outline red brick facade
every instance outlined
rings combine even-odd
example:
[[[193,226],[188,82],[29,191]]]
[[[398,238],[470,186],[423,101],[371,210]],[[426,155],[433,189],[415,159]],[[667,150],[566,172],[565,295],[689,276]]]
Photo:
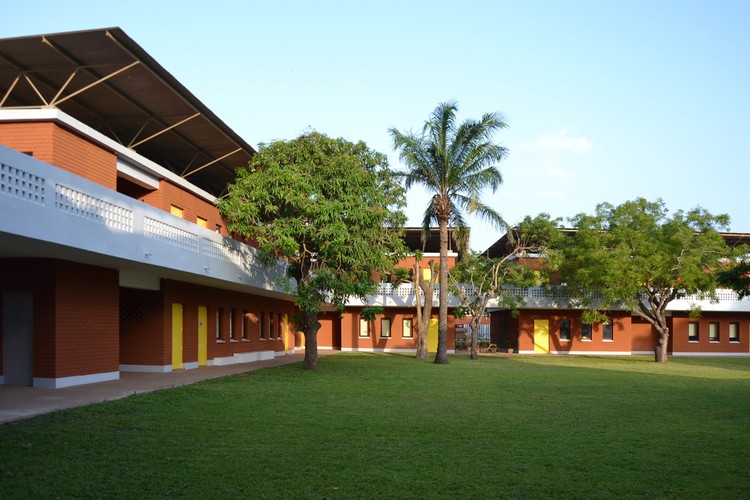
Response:
[[[172,206],[180,208],[183,212],[182,218],[188,221],[196,223],[199,217],[207,221],[206,227],[211,230],[215,230],[218,225],[221,229],[221,234],[228,236],[225,225],[219,214],[217,207],[211,203],[203,199],[197,197],[168,181],[161,180],[159,189],[151,192],[139,198],[142,201],[154,207],[169,213]]]
[[[0,288],[4,290],[29,291],[33,294],[34,323],[33,328],[34,353],[33,372],[35,378],[57,378],[119,371],[118,327],[119,307],[119,292],[117,272],[113,270],[57,260],[41,259],[5,259],[0,270]]]
[[[40,160],[72,173],[115,191],[117,184],[116,158],[114,153],[107,151],[87,140],[54,123],[46,122],[36,122],[32,123],[0,123],[0,143],[15,150],[29,154]]]

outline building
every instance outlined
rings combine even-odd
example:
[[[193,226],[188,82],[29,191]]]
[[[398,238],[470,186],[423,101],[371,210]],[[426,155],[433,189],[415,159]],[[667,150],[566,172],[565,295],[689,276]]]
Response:
[[[418,336],[415,303],[415,295],[418,289],[411,283],[400,284],[383,281],[377,293],[362,300],[354,298],[348,302],[345,314],[329,313],[321,319],[322,327],[318,335],[319,347],[345,351],[408,353],[416,353]],[[439,230],[433,227],[424,242],[421,238],[423,228],[405,228],[405,243],[410,250],[421,253],[422,257],[419,263],[419,268],[426,280],[431,279],[429,261],[434,261],[435,265],[439,265]],[[438,283],[430,300],[433,306],[428,331],[428,352],[437,352],[438,310]],[[456,321],[452,312],[459,302],[452,297],[449,306],[447,341],[448,352],[454,352]],[[457,242],[451,230],[449,243],[448,266],[452,268],[461,257]],[[383,307],[383,312],[373,321],[368,321],[360,316],[364,307]],[[413,256],[405,259],[395,266],[412,270],[417,259]],[[424,294],[419,292],[423,304],[425,300]]]
[[[290,320],[295,309],[291,296],[274,283],[286,267],[267,268],[257,261],[252,243],[228,233],[214,203],[255,151],[119,28],[0,39],[0,214],[0,384],[55,388],[117,379],[123,371],[167,372],[206,365],[248,362],[284,355],[304,346],[304,338]],[[347,313],[323,312],[318,343],[321,349],[409,352],[416,350],[413,286],[382,284],[380,294],[368,298],[368,303],[383,305],[385,314],[367,325],[358,316],[366,302],[354,301]],[[437,259],[435,238],[425,246],[425,260]],[[416,231],[407,230],[408,244],[421,249]],[[430,332],[438,330],[435,318]]]
[[[651,324],[627,310],[612,310],[608,312],[609,323],[589,324],[581,322],[582,309],[574,305],[558,290],[552,294],[546,287],[539,287],[514,291],[524,297],[525,304],[515,317],[508,309],[490,308],[492,341],[503,347],[525,354],[653,355],[658,336]],[[742,300],[732,290],[717,290],[718,302],[712,302],[699,296],[691,296],[672,301],[667,307],[668,323],[670,330],[668,353],[674,356],[750,356],[750,298]],[[750,235],[737,233],[724,233],[724,239],[732,246],[750,241]],[[507,243],[507,234],[484,252],[490,257],[499,257]],[[543,261],[542,255],[525,258],[527,265],[539,267]],[[699,306],[702,312],[699,318],[692,318],[689,313],[694,306]]]
[[[213,202],[234,178],[234,168],[244,165],[255,151],[118,28],[0,40],[0,220],[1,383],[53,388],[116,379],[125,370],[164,372],[203,365],[253,361],[286,354],[302,343],[289,318],[295,310],[290,296],[272,283],[285,267],[267,268],[256,262],[254,248],[228,234]]]

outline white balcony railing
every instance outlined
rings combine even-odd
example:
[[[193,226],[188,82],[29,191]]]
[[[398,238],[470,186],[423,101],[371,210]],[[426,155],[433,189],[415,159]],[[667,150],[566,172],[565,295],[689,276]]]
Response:
[[[0,145],[0,230],[0,256],[29,256],[65,258],[97,265],[104,265],[195,282],[235,288],[240,285],[284,294],[276,280],[284,274],[285,266],[265,267],[257,258],[257,250],[253,248],[60,169]]]
[[[582,307],[581,298],[558,287],[554,289],[538,286],[526,288],[506,287],[506,292],[519,296],[525,300],[524,308],[541,309],[573,309]],[[712,301],[709,297],[699,294],[688,296],[670,303],[666,310],[670,311],[686,311],[697,307],[704,311],[733,311],[750,312],[750,298],[741,299],[733,290],[719,289],[716,293],[716,300]],[[370,296],[364,301],[352,299],[349,305],[368,305],[388,307],[409,306],[414,306],[416,289],[413,284],[404,284],[396,286],[388,283],[382,283],[375,295]],[[472,286],[462,287],[463,292],[470,297],[476,296],[476,291]],[[594,302],[603,298],[599,293],[592,292],[586,297]],[[449,299],[449,307],[459,306],[458,298],[450,294]],[[501,308],[497,300],[491,300],[488,305],[489,310]],[[432,302],[434,307],[438,305],[439,287],[436,287]],[[424,294],[419,290],[420,296],[424,301]]]

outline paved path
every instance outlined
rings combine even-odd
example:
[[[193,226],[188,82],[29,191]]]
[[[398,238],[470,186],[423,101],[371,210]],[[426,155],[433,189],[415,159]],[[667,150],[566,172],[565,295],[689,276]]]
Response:
[[[304,353],[297,353],[268,360],[222,366],[208,366],[187,370],[180,370],[168,373],[152,373],[120,372],[120,380],[89,384],[59,389],[49,389],[0,385],[0,424],[25,419],[59,410],[105,401],[119,399],[135,394],[149,392],[164,388],[180,386],[218,377],[242,373],[266,367],[277,366],[302,361],[304,357]],[[322,355],[329,353],[318,353]]]

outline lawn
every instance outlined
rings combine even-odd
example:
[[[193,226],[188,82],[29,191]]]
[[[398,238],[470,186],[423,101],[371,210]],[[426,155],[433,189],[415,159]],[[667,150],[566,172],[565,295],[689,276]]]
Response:
[[[449,365],[439,366],[404,356],[354,353],[322,357],[318,373],[304,372],[298,363],[84,407],[0,426],[0,498],[98,497],[103,498],[168,497],[239,498],[419,498],[560,497],[736,498],[750,498],[750,359],[673,359],[659,366],[651,358],[551,357],[483,357],[473,362],[462,356],[453,356]]]

